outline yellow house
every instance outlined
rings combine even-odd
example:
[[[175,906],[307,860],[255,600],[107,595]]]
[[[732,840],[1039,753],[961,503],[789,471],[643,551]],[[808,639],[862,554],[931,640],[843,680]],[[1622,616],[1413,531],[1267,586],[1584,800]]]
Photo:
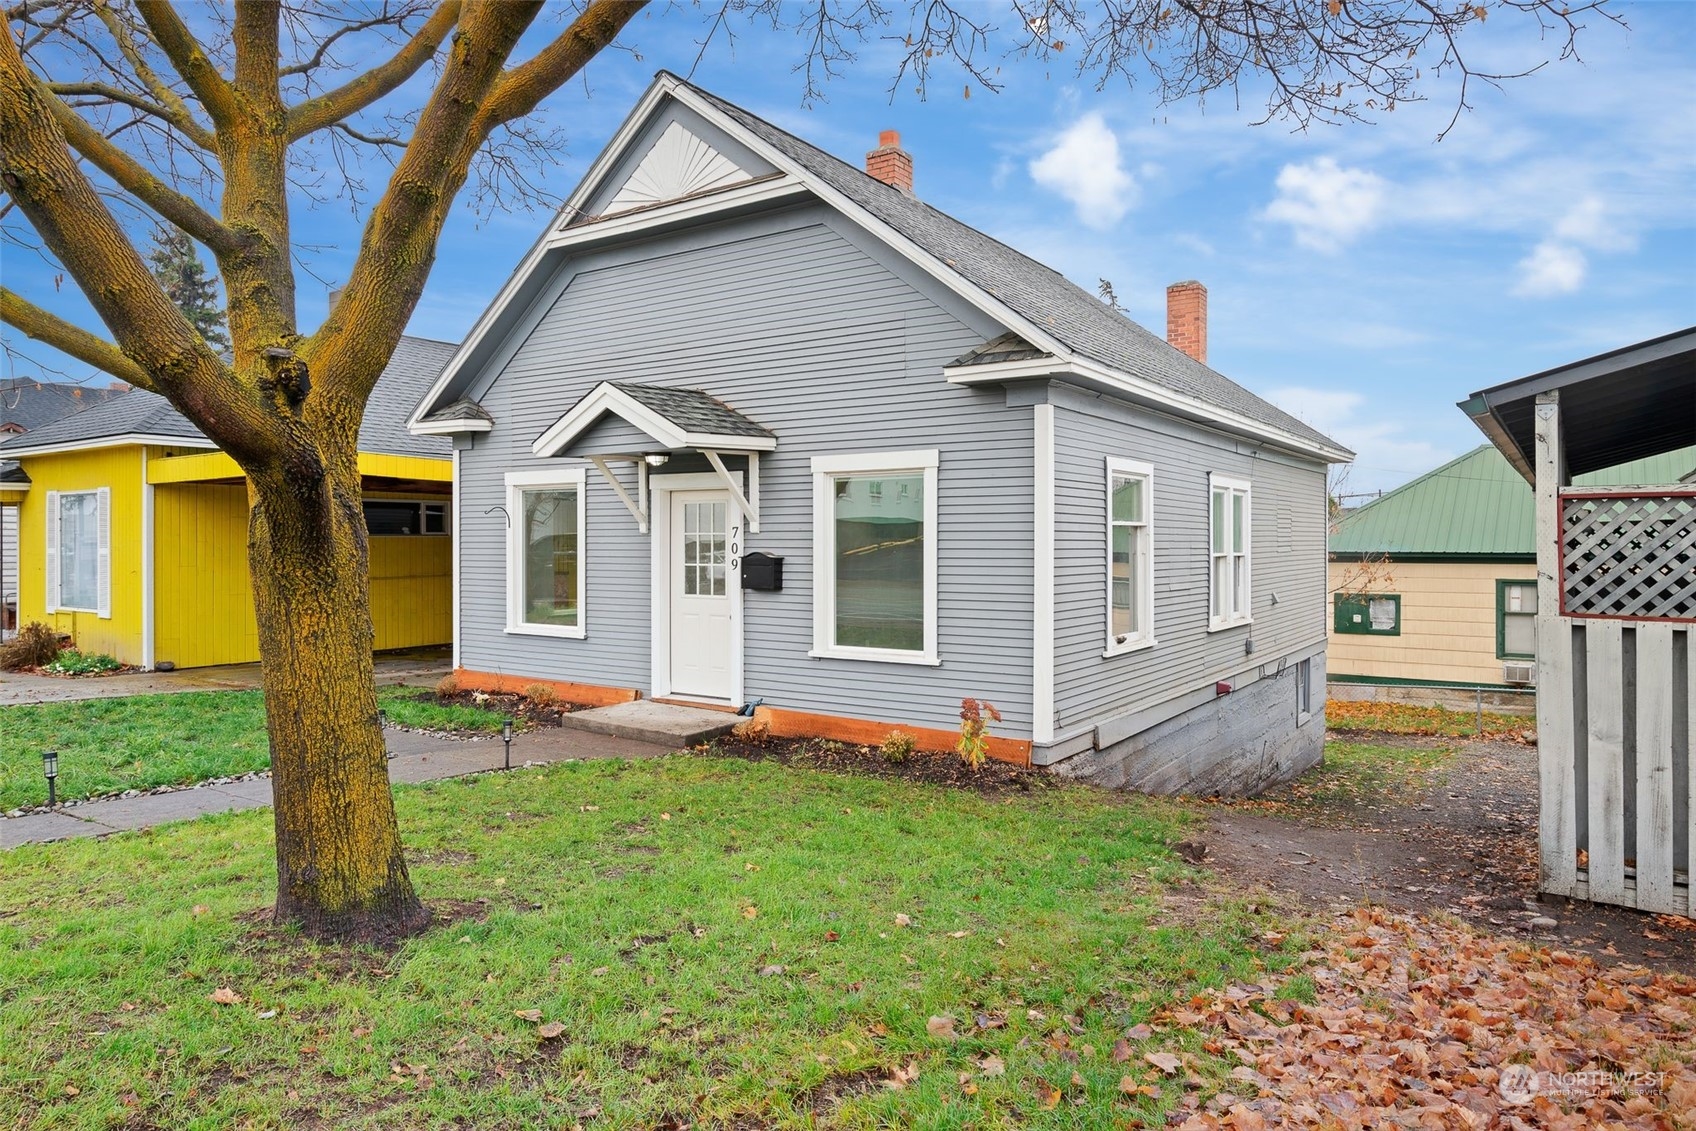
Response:
[[[160,396],[135,390],[0,444],[0,457],[19,466],[0,480],[0,505],[18,508],[18,623],[41,621],[72,637],[77,647],[142,667],[194,667],[259,659],[246,549],[248,513],[246,482],[238,467]],[[403,423],[457,348],[454,344],[404,337],[372,394],[361,433],[359,459],[370,539],[371,596],[376,650],[447,644],[452,639],[452,452],[449,438],[408,434]]]
[[[1535,682],[1537,570],[1534,548],[1534,501],[1531,488],[1494,446],[1484,445],[1347,514],[1330,536],[1328,680],[1332,683],[1474,687],[1523,687]],[[1696,467],[1696,448],[1686,448],[1575,477],[1578,486],[1674,482]]]

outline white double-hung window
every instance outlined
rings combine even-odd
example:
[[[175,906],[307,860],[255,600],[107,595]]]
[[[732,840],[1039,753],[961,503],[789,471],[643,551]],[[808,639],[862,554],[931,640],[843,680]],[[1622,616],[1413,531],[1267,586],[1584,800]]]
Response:
[[[812,656],[933,665],[937,663],[937,449],[846,454],[814,457],[810,463],[814,479],[814,631]]]
[[[585,472],[580,468],[529,472],[508,472],[505,478],[510,526],[507,560],[508,633],[584,638],[585,579],[583,546],[585,523]]]
[[[82,491],[47,491],[46,522],[46,612],[73,611],[94,613],[103,618],[111,617],[110,489],[105,487]]]
[[[1107,516],[1107,639],[1105,655],[1112,655],[1153,644],[1153,519],[1153,469],[1150,465],[1109,457],[1106,462]]]
[[[1210,586],[1209,631],[1246,623],[1251,620],[1251,486],[1249,481],[1213,473],[1210,477]]]

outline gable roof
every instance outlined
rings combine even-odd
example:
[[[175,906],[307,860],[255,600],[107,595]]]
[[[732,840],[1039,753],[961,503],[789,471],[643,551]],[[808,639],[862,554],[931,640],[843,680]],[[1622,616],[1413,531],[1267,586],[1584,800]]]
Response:
[[[668,96],[682,103],[780,169],[780,176],[737,182],[719,191],[728,195],[756,186],[775,194],[799,187],[835,206],[1018,335],[1038,358],[1093,363],[1106,373],[1159,391],[1178,408],[1241,432],[1244,425],[1295,448],[1339,460],[1353,456],[1345,448],[1174,347],[1044,265],[746,111],[663,70],[640,102],[468,337],[458,356],[414,414],[414,423],[430,417],[437,405],[465,395],[469,371],[488,359],[487,332],[498,333],[508,305],[517,302],[524,282],[570,241],[596,238],[596,228],[614,225],[628,235],[631,213],[583,223],[579,211],[613,166],[615,158]],[[710,191],[685,198],[693,210],[715,195]],[[660,223],[667,204],[642,209]]]
[[[204,434],[160,395],[134,388],[105,401],[0,443],[0,452],[9,457],[45,450],[105,446],[118,443],[161,442],[197,447],[213,447]],[[456,349],[456,344],[403,336],[371,395],[361,427],[359,449],[364,452],[445,459],[451,457],[451,440],[442,437],[413,435],[404,427],[408,412],[439,374]]]
[[[1348,513],[1330,537],[1330,551],[1339,555],[1386,554],[1393,560],[1399,557],[1534,558],[1535,509],[1532,488],[1496,447],[1485,444]],[[1577,486],[1602,486],[1673,483],[1696,465],[1695,446],[1589,473],[1573,480]]]
[[[126,386],[93,387],[78,384],[45,381],[35,378],[17,377],[0,379],[0,432],[31,431],[62,417],[114,398],[126,390]]]
[[[608,414],[621,418],[647,436],[659,447],[674,450],[689,448],[773,451],[777,442],[773,433],[705,392],[624,382],[602,382],[583,396],[532,444],[534,455],[556,456]]]

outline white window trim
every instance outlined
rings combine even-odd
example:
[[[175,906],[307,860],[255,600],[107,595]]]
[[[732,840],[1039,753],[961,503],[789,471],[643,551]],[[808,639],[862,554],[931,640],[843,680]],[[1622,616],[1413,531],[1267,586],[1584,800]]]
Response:
[[[522,472],[507,472],[505,478],[507,511],[509,516],[506,580],[507,588],[507,633],[577,639],[586,638],[587,529],[586,524],[586,468],[568,469],[564,468]],[[573,626],[538,625],[525,622],[522,618],[524,549],[520,544],[523,534],[522,492],[526,490],[575,488],[577,495],[577,624]]]
[[[1308,657],[1298,661],[1295,667],[1298,700],[1297,721],[1298,726],[1307,723],[1312,717],[1312,658]],[[1301,710],[1303,699],[1306,703],[1306,710]]]
[[[940,666],[937,642],[938,570],[938,489],[939,449],[834,454],[813,457],[810,464],[814,482],[813,592],[814,636],[810,657],[933,666]],[[871,472],[894,474],[923,473],[925,484],[924,649],[917,652],[875,648],[839,646],[834,643],[835,595],[832,572],[835,553],[834,497],[831,485],[833,476]]]
[[[45,613],[65,612],[94,614],[101,619],[111,619],[111,557],[110,536],[111,492],[107,486],[70,491],[47,491],[47,525],[45,555],[46,585]],[[94,496],[96,500],[96,602],[93,607],[73,606],[62,603],[62,580],[60,562],[63,553],[62,520],[62,503],[64,499],[82,495]]]
[[[372,502],[406,504],[418,509],[420,530],[413,534],[369,534],[374,538],[417,538],[421,537],[436,538],[449,537],[453,527],[453,515],[450,502],[437,498],[427,499],[392,497],[381,495],[365,495],[362,500],[362,504]],[[444,529],[436,532],[427,532],[421,528],[424,526],[424,508],[428,506],[438,506],[444,508]]]
[[[1209,473],[1207,508],[1208,556],[1207,560],[1209,632],[1221,631],[1253,623],[1253,567],[1252,563],[1253,537],[1252,519],[1253,513],[1252,482],[1247,479],[1216,473]],[[1213,616],[1215,575],[1212,536],[1214,491],[1220,489],[1243,492],[1244,510],[1244,568],[1245,576],[1243,609],[1239,615],[1219,617]]]
[[[1153,631],[1154,556],[1154,467],[1150,464],[1110,456],[1106,458],[1105,489],[1106,514],[1104,559],[1106,592],[1104,659],[1154,647],[1157,643]],[[1137,620],[1144,628],[1122,641],[1117,640],[1113,631],[1113,587],[1112,566],[1114,521],[1112,511],[1113,480],[1117,477],[1135,477],[1143,481],[1143,567],[1144,587],[1140,593],[1132,592],[1133,600],[1138,601]]]

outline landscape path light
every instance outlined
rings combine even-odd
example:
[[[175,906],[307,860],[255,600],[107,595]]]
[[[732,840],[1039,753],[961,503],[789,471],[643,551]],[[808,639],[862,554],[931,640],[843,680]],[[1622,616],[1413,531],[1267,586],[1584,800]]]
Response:
[[[44,776],[47,782],[49,794],[48,799],[48,808],[56,807],[56,779],[58,775],[58,751],[44,751],[42,755]]]
[[[510,752],[513,735],[514,723],[512,717],[508,716],[503,720],[502,729],[502,737],[505,748],[505,768],[510,770]]]

